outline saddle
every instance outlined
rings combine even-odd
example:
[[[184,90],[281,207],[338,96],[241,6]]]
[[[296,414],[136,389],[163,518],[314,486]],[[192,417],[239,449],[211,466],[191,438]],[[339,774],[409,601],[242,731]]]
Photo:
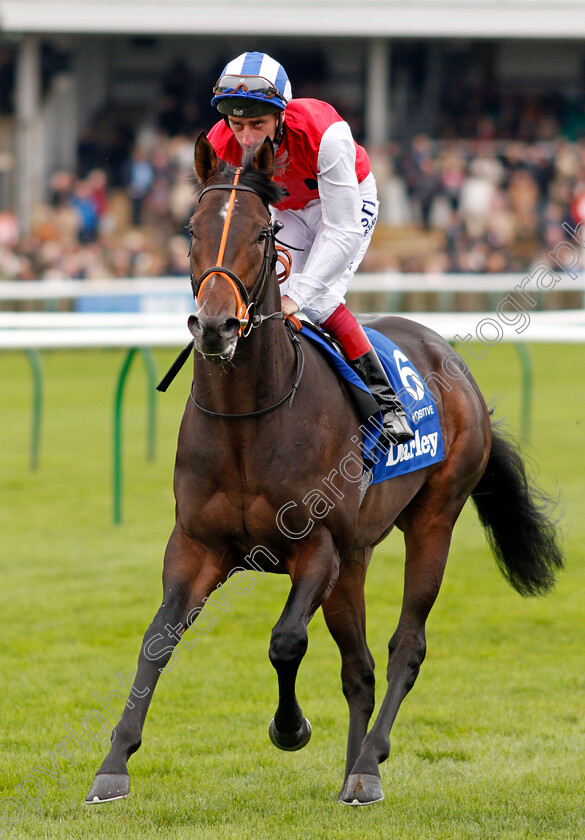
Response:
[[[326,360],[336,373],[344,382],[347,387],[361,422],[365,422],[372,416],[381,412],[378,404],[365,384],[354,369],[339,343],[321,328],[304,317],[295,319],[299,324],[299,334],[318,347]],[[339,363],[334,363],[337,356]]]

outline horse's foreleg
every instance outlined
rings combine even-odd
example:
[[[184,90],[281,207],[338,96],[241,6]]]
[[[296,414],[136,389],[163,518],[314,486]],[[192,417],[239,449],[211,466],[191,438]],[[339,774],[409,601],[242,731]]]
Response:
[[[364,586],[367,567],[372,549],[356,552],[342,563],[338,579],[329,597],[324,603],[322,608],[328,628],[339,648],[342,662],[341,672],[342,688],[349,707],[349,726],[344,781],[340,794],[341,798],[348,776],[359,754],[375,704],[374,691],[374,661],[366,643],[365,620]]]
[[[135,679],[120,720],[112,732],[110,749],[98,771],[91,789],[85,800],[89,803],[100,803],[128,796],[130,783],[126,761],[140,747],[145,719],[155,687],[162,672],[168,666],[183,632],[214,587],[223,579],[218,563],[206,562],[207,556],[183,532],[175,528],[167,547],[163,580],[163,601],[143,638]]]
[[[311,726],[304,716],[296,698],[295,687],[297,672],[308,645],[307,625],[316,610],[328,596],[336,580],[339,569],[339,557],[328,532],[322,531],[304,545],[302,553],[295,561],[292,574],[292,586],[283,612],[272,632],[269,653],[270,659],[277,673],[279,689],[279,704],[269,728],[269,734],[274,745],[281,749],[291,751],[303,748],[311,737]]]
[[[378,767],[388,757],[390,750],[390,731],[403,700],[414,684],[426,653],[425,624],[439,591],[447,558],[454,519],[448,525],[444,523],[447,515],[443,509],[443,514],[424,511],[420,518],[413,518],[405,528],[406,558],[403,604],[398,626],[390,641],[387,674],[388,684],[386,693],[375,723],[364,739],[359,755],[348,778],[342,797],[343,803],[359,805],[373,803],[384,798]]]

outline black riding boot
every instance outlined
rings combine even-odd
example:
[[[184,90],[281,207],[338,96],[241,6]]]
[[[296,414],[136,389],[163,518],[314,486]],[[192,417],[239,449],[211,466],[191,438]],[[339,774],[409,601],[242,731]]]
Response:
[[[414,438],[414,434],[411,429],[407,420],[405,411],[389,381],[381,363],[373,347],[366,353],[354,360],[352,364],[371,391],[381,410],[382,414],[384,432],[390,443],[395,444],[404,443]]]

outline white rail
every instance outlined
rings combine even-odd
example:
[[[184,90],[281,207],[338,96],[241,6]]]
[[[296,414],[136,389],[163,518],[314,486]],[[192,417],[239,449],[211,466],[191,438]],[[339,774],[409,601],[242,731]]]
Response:
[[[353,293],[395,293],[422,292],[455,293],[459,292],[480,293],[500,293],[504,295],[523,283],[527,291],[540,295],[549,291],[575,291],[585,293],[585,273],[581,273],[574,279],[568,273],[557,272],[560,279],[550,290],[536,288],[536,283],[526,283],[526,274],[407,274],[388,272],[375,273],[357,273],[353,279],[349,291]],[[73,300],[81,298],[137,296],[142,297],[192,297],[187,276],[183,278],[172,277],[96,280],[0,281],[0,301],[55,300]]]
[[[150,351],[154,347],[178,348],[184,346],[190,338],[187,328],[185,314],[123,313],[88,313],[0,312],[0,350],[12,351],[25,350],[30,358],[33,381],[32,427],[30,464],[35,470],[39,462],[43,392],[43,374],[38,351],[45,349],[117,348],[127,350],[126,359],[119,374],[114,405],[113,456],[113,520],[115,524],[122,522],[122,395],[127,374],[133,357],[137,352],[143,356],[149,381],[147,425],[147,457],[154,457],[155,439],[155,413],[154,386],[156,382],[155,366]],[[409,318],[429,326],[448,340],[466,341],[474,338],[493,344],[502,340],[513,342],[522,364],[522,398],[521,409],[523,434],[528,439],[530,430],[532,381],[531,366],[525,342],[585,343],[585,309],[579,310],[517,313],[518,323],[505,323],[495,312],[479,313],[409,313]],[[486,331],[493,333],[488,342]]]
[[[41,300],[60,300],[107,296],[117,297],[131,295],[154,295],[161,296],[190,295],[189,278],[162,277],[158,278],[143,278],[104,280],[84,280],[0,281],[0,300],[10,301]]]
[[[0,349],[11,350],[22,349],[116,347],[178,347],[190,341],[185,315],[180,313],[165,313],[158,315],[151,313],[15,313],[0,313]],[[448,340],[478,340],[490,345],[501,341],[563,343],[585,343],[585,309],[519,313],[517,323],[504,322],[494,312],[474,312],[454,313],[420,312],[407,313],[406,318],[427,325]],[[368,316],[363,316],[362,320],[367,323]]]

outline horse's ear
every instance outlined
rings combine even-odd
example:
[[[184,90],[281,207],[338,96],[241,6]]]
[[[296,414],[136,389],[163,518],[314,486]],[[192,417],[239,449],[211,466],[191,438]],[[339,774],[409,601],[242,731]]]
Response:
[[[269,137],[266,137],[263,143],[260,145],[255,154],[252,162],[253,168],[261,172],[266,177],[271,180],[273,178],[274,170],[274,147],[272,142]]]
[[[195,145],[194,160],[194,171],[196,176],[202,184],[205,184],[211,176],[216,172],[218,162],[216,154],[204,131],[198,135]]]

